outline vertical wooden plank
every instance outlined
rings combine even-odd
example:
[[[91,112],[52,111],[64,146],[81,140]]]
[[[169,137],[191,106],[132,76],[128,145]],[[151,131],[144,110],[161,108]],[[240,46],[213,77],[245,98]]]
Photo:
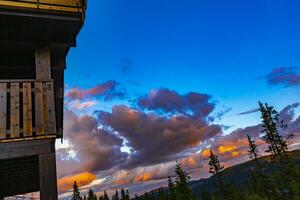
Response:
[[[44,120],[43,105],[44,107],[43,100],[43,86],[42,82],[35,82],[35,117],[36,135],[44,135]]]
[[[56,200],[58,199],[57,186],[56,164],[55,153],[52,153],[48,154],[40,154],[39,157],[39,174],[40,182],[39,180],[40,186],[40,199],[43,200]]]
[[[19,124],[20,115],[19,117],[20,112],[19,97],[19,83],[11,83],[10,92],[10,138],[18,138],[19,136],[20,129],[19,126],[20,122]]]
[[[43,83],[43,108],[44,124],[44,134],[47,135],[48,135],[49,131],[49,129],[48,124],[49,126],[49,120],[47,108],[47,87],[45,83]]]
[[[6,128],[7,121],[7,83],[0,83],[0,139],[5,139],[6,137],[7,126]]]
[[[31,87],[31,83],[23,83],[23,129],[24,137],[27,137],[32,136],[32,106]]]
[[[56,125],[55,112],[54,93],[54,86],[53,82],[48,82],[44,83],[44,95],[45,93],[44,100],[44,118],[45,130],[45,134],[56,134]]]
[[[50,80],[51,78],[51,72],[50,53],[50,47],[46,45],[44,46],[40,46],[36,47],[35,55],[36,79],[39,80]]]

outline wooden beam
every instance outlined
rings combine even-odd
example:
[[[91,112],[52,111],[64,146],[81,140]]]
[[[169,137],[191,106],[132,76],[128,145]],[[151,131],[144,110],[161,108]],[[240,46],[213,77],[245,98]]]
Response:
[[[51,79],[51,72],[50,53],[50,47],[45,45],[46,46],[38,46],[36,47],[35,56],[36,77],[37,80],[47,80]]]
[[[55,148],[54,150],[53,147],[55,140],[53,139],[43,139],[39,140],[32,140],[16,142],[2,143],[1,142],[0,149],[0,160],[5,159],[21,157],[31,156],[40,154],[53,153],[55,152]]]
[[[40,193],[40,199],[43,200],[58,200],[57,186],[57,182],[56,165],[55,153],[50,153],[52,154],[40,154],[39,157],[39,165]]]

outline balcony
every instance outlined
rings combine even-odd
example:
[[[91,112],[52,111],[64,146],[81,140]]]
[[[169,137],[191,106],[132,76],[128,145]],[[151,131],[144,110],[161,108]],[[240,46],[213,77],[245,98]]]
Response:
[[[47,81],[27,80],[0,80],[0,142],[27,140],[43,138],[57,138],[54,94],[54,84],[52,80]]]
[[[86,4],[86,0],[0,0],[0,7],[2,8],[16,10],[28,11],[45,12],[57,12],[76,13],[83,13],[85,12]]]

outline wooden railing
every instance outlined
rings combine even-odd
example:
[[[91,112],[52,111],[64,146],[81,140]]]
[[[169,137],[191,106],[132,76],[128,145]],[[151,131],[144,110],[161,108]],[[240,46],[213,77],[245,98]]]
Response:
[[[0,80],[0,142],[7,140],[9,141],[14,140],[31,139],[45,137],[56,137],[56,126],[54,94],[54,90],[53,81],[21,80]]]
[[[43,12],[52,11],[68,12],[75,13],[85,13],[86,5],[86,0],[0,0],[0,7],[17,9],[30,10],[34,10]]]

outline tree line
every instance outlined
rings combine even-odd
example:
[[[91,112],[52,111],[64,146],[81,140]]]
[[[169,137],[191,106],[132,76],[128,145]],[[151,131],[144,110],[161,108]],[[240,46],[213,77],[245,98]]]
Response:
[[[267,146],[266,152],[270,154],[270,159],[266,160],[260,159],[261,155],[254,139],[247,135],[249,146],[249,158],[255,162],[255,167],[251,172],[251,177],[250,182],[246,184],[246,187],[240,187],[225,180],[222,172],[224,168],[221,163],[217,155],[211,149],[209,159],[209,171],[214,179],[214,189],[210,190],[203,188],[200,193],[200,197],[196,197],[190,188],[188,184],[191,179],[187,172],[183,170],[181,165],[178,162],[175,169],[176,175],[175,179],[168,178],[168,188],[161,188],[157,191],[149,193],[147,192],[140,196],[130,197],[129,191],[123,189],[116,191],[111,200],[241,200],[300,200],[300,171],[294,160],[289,154],[289,145],[293,137],[293,134],[284,137],[278,132],[287,127],[286,123],[280,119],[279,113],[271,106],[265,103],[259,102],[259,109],[261,114],[262,126],[262,138]],[[74,183],[72,200],[110,200],[105,190],[102,196],[98,197],[92,190],[89,190],[88,195],[81,197],[76,182]],[[266,168],[272,167],[271,172],[266,173]]]

